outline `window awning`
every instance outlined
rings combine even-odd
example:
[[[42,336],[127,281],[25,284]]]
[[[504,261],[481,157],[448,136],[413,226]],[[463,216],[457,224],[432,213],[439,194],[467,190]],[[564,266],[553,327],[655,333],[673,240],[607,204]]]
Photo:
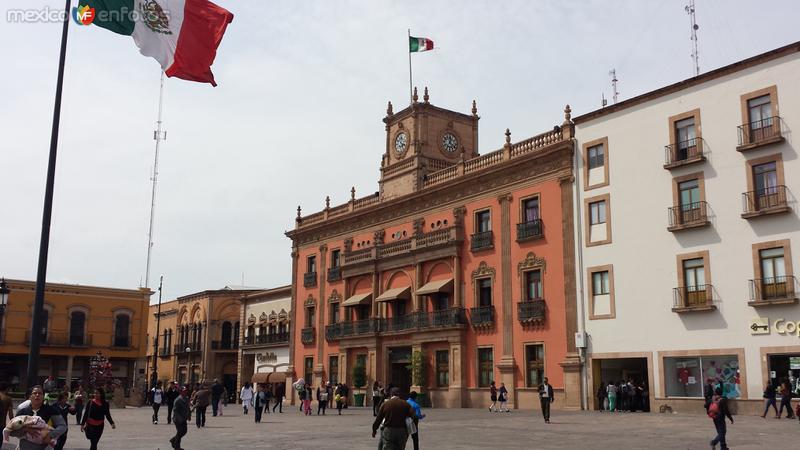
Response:
[[[286,372],[262,372],[253,374],[251,381],[254,384],[277,383],[284,383],[286,380]]]
[[[389,301],[401,299],[410,299],[410,285],[405,287],[390,289],[386,291],[376,298],[376,302]]]
[[[452,292],[453,288],[453,278],[448,279],[432,281],[426,284],[416,291],[416,295],[427,295],[436,293],[441,292]]]
[[[372,295],[371,293],[364,293],[362,294],[356,294],[350,297],[342,303],[342,307],[355,306],[364,304],[368,304],[370,302]]]

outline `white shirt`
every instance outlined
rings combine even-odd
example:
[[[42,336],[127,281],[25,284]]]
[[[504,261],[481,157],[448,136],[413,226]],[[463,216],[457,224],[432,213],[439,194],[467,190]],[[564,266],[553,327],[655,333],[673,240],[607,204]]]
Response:
[[[240,398],[244,401],[251,401],[253,398],[253,389],[251,388],[244,387],[241,389]]]
[[[153,393],[153,403],[156,404],[161,404],[162,402],[162,396],[163,392],[162,390],[157,388],[150,389]]]

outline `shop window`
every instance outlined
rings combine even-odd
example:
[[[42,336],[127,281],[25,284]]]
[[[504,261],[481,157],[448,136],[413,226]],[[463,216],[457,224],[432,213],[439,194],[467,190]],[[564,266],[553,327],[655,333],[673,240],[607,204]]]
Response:
[[[487,348],[478,348],[478,387],[488,387],[494,379],[493,366],[493,349],[489,347]]]
[[[770,382],[777,390],[783,382],[789,382],[793,398],[800,398],[800,353],[794,354],[768,355],[768,368],[770,376]]]
[[[436,379],[437,387],[445,387],[449,386],[449,350],[437,350],[435,354],[436,366]]]
[[[338,355],[333,355],[329,357],[329,364],[328,377],[331,384],[334,385],[339,382],[338,378],[339,374],[339,359]]]
[[[680,397],[703,398],[703,392],[706,382],[710,381],[715,388],[722,387],[724,397],[732,399],[739,398],[741,394],[740,385],[740,373],[738,357],[734,355],[724,355],[720,356],[668,357],[663,358],[666,397]]]
[[[544,346],[541,344],[527,344],[525,348],[526,380],[526,387],[538,387],[542,382],[544,375]]]

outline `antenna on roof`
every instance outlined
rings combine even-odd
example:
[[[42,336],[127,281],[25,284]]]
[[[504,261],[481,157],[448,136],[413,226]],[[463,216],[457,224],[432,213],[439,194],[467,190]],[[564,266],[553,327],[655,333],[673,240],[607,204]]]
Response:
[[[605,99],[604,94],[605,93],[601,93],[601,107],[603,107],[607,106],[607,99]]]
[[[610,69],[609,74],[612,78],[613,103],[616,104],[618,100],[618,97],[619,93],[617,89],[617,84],[618,80],[617,78],[615,69]]]
[[[691,30],[692,52],[691,56],[694,63],[694,76],[699,76],[699,63],[698,40],[697,31],[699,27],[696,22],[695,9],[695,0],[689,0],[689,5],[685,6],[685,10],[690,17]]]

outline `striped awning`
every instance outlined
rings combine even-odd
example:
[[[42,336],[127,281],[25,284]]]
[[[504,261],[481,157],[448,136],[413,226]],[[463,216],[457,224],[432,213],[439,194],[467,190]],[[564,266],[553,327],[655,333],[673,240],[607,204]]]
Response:
[[[372,295],[371,293],[366,293],[362,294],[356,294],[350,297],[342,303],[342,307],[355,306],[369,303],[371,299]]]
[[[376,302],[389,301],[401,299],[410,299],[410,285],[405,287],[397,288],[387,290],[375,299]]]
[[[453,278],[448,279],[432,281],[426,284],[416,291],[416,295],[427,295],[436,293],[441,292],[452,292],[453,288]]]

